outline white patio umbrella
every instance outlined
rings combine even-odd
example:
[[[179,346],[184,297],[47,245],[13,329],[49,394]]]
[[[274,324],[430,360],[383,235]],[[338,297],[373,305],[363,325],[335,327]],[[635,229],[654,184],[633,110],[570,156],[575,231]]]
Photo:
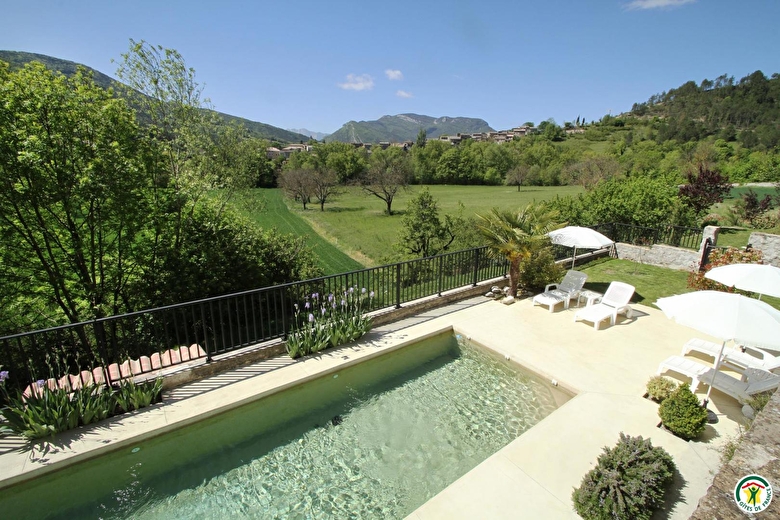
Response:
[[[705,274],[705,277],[728,286],[747,291],[758,293],[760,301],[762,295],[780,297],[780,269],[771,265],[759,264],[746,264],[742,263],[722,266],[714,268]]]
[[[719,369],[726,341],[732,341],[739,344],[780,350],[780,311],[764,302],[737,294],[717,291],[697,291],[690,293],[657,299],[656,305],[664,312],[666,316],[680,324],[693,328],[705,334],[721,339],[722,345],[714,367],[715,372]],[[715,375],[714,371],[704,403],[708,402]]]
[[[614,244],[612,240],[600,233],[590,228],[575,226],[568,226],[563,228],[549,232],[548,235],[551,239],[552,243],[574,248],[574,252],[572,262],[572,269],[574,266],[577,248],[586,249],[599,249],[608,247]]]

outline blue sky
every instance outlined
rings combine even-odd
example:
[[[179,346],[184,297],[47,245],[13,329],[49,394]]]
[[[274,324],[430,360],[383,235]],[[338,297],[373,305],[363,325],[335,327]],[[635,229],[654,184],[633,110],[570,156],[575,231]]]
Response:
[[[82,63],[113,76],[120,56],[133,38],[180,51],[217,110],[280,127],[332,132],[349,120],[366,120],[403,113],[484,118],[495,130],[552,118],[560,124],[581,117],[592,120],[629,110],[632,104],[691,80],[713,79],[726,72],[738,79],[760,69],[768,76],[780,70],[780,0],[522,0],[357,2],[353,1],[200,1],[26,0],[5,3],[0,28],[0,49],[34,52]]]

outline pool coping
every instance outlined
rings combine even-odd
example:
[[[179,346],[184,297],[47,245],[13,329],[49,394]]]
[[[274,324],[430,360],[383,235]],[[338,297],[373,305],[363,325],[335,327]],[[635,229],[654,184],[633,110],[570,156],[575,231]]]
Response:
[[[581,376],[598,370],[603,360],[579,367],[583,357],[576,354],[580,348],[600,350],[617,339],[640,332],[638,323],[646,324],[652,320],[641,318],[596,332],[582,322],[576,325],[570,321],[576,309],[552,313],[533,307],[528,299],[508,307],[485,299],[476,299],[422,312],[413,318],[378,327],[357,343],[301,360],[272,358],[169,391],[165,404],[64,433],[37,456],[0,444],[0,489],[20,482],[141,441],[227,411],[257,399],[403,347],[421,339],[452,330],[463,335],[547,380],[555,379],[561,387],[577,395],[408,516],[414,519],[436,518],[446,515],[457,519],[488,512],[495,517],[518,517],[518,506],[529,519],[538,514],[576,518],[567,496],[598,457],[602,446],[614,444],[619,432],[630,426],[684,460],[681,471],[687,484],[686,503],[695,503],[706,490],[719,463],[708,448],[685,442],[655,428],[657,406],[642,397],[644,380],[655,371],[646,360],[640,370],[642,381],[619,381],[620,385]],[[659,311],[643,306],[635,306],[641,315],[658,320],[663,332],[654,335],[687,338],[692,332],[657,315]],[[516,335],[535,345],[541,344],[558,354],[571,350],[574,369],[540,354],[539,348],[522,348],[513,339]],[[722,438],[738,429],[731,410],[725,409],[721,426]],[[671,518],[688,518],[686,506],[672,511]],[[589,435],[571,436],[570,424]],[[655,364],[667,356],[668,347],[657,353]],[[574,344],[563,341],[574,332]],[[676,352],[684,341],[670,347]],[[557,460],[562,468],[554,469]]]

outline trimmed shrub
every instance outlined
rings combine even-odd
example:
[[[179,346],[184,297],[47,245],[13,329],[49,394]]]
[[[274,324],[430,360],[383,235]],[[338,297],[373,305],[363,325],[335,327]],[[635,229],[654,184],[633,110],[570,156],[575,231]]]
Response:
[[[660,506],[666,488],[672,481],[675,468],[672,458],[663,448],[653,447],[649,439],[628,436],[621,432],[617,445],[612,448],[604,447],[604,453],[599,456],[597,466],[585,475],[580,486],[573,491],[572,498],[576,512],[586,520],[643,520],[651,518],[654,509]]]
[[[659,375],[655,375],[648,380],[646,389],[649,397],[657,402],[661,403],[675,391],[677,387],[677,383],[670,379]]]
[[[659,408],[659,414],[664,426],[677,436],[687,440],[695,438],[704,431],[707,421],[707,410],[700,405],[698,399],[691,391],[688,385],[680,385],[669,397],[662,402]]]

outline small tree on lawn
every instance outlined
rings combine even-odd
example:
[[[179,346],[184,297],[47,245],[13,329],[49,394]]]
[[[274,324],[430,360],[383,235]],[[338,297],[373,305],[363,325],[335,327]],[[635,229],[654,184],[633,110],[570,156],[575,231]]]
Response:
[[[478,222],[477,226],[480,232],[487,240],[487,244],[492,255],[506,258],[509,262],[510,296],[516,296],[520,275],[521,262],[527,261],[535,254],[542,252],[547,248],[541,247],[551,243],[547,233],[561,226],[555,220],[557,216],[557,212],[550,211],[545,205],[531,203],[523,209],[517,212],[505,211],[494,208],[488,216],[477,215]]]
[[[405,214],[402,219],[403,227],[399,236],[398,247],[405,253],[421,258],[437,255],[447,250],[456,238],[455,231],[455,222],[450,215],[445,215],[444,219],[440,219],[436,200],[425,187],[417,196],[410,200]]]
[[[295,169],[282,172],[279,178],[279,185],[288,196],[296,201],[301,202],[305,211],[315,190],[315,185],[313,181],[315,171],[308,169]]]

